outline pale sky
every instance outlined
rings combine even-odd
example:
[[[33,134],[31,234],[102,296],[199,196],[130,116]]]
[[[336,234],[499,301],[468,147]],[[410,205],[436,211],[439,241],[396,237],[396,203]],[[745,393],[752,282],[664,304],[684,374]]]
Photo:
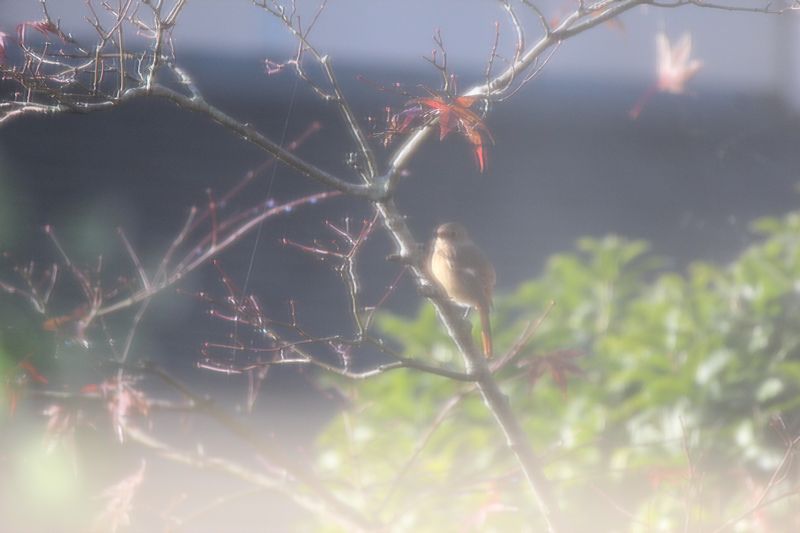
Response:
[[[744,89],[773,87],[792,70],[785,66],[796,62],[781,56],[796,48],[787,36],[795,31],[788,19],[756,14],[736,14],[689,7],[670,9],[640,7],[622,16],[623,30],[604,26],[565,43],[548,66],[545,75],[560,76],[639,78],[652,72],[655,53],[653,33],[663,28],[673,40],[688,30],[693,34],[696,56],[704,61],[705,67],[695,83],[727,86]],[[420,57],[433,49],[432,32],[441,29],[452,63],[482,68],[494,37],[494,22],[501,22],[501,42],[511,43],[512,32],[498,0],[331,0],[313,35],[314,42],[338,62],[359,61],[379,61],[387,64],[424,65]],[[175,33],[177,45],[182,50],[210,50],[282,58],[292,41],[276,20],[244,0],[190,0]],[[11,34],[19,21],[39,18],[39,0],[0,0],[0,30]],[[49,0],[51,15],[62,19],[65,29],[78,35],[84,27],[85,0]],[[555,13],[558,5],[570,5],[567,0],[542,0],[539,4]],[[309,20],[317,1],[297,0]],[[536,20],[530,17],[531,41],[536,37]],[[518,12],[527,13],[521,5]]]

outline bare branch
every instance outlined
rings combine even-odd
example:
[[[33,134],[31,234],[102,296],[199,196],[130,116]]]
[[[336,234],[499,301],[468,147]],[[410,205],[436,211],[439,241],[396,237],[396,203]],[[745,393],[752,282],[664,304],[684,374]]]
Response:
[[[362,174],[366,184],[371,184],[378,173],[375,156],[368,142],[367,137],[357,120],[353,111],[340,86],[333,70],[329,56],[321,54],[309,40],[309,36],[317,21],[327,5],[327,0],[322,0],[310,24],[304,32],[301,26],[299,16],[295,16],[294,4],[292,10],[287,13],[286,8],[274,0],[253,0],[254,5],[263,9],[280,20],[298,42],[298,51],[293,64],[299,77],[308,83],[317,94],[327,101],[332,101],[336,103],[345,121],[348,131],[355,142],[359,153],[366,166]],[[313,82],[303,68],[303,59],[305,52],[309,52],[320,65],[326,76],[332,92],[328,93]]]
[[[429,298],[436,309],[442,323],[463,357],[470,373],[476,376],[478,388],[506,438],[508,446],[516,456],[524,473],[548,528],[550,532],[562,531],[566,529],[549,482],[543,474],[541,464],[531,448],[529,441],[507,400],[494,379],[485,358],[474,344],[469,327],[443,294],[436,290],[430,290],[435,286],[428,277],[427,270],[423,265],[424,259],[405,221],[393,202],[389,200],[377,204],[384,226],[392,238],[398,250],[398,254],[408,265],[418,286],[430,293]]]
[[[377,524],[363,516],[359,511],[335,497],[317,477],[308,466],[287,453],[272,439],[262,436],[218,407],[192,392],[188,387],[154,364],[150,363],[136,366],[119,365],[130,372],[141,372],[155,376],[187,398],[196,405],[198,410],[215,420],[229,431],[250,445],[259,455],[283,469],[293,478],[307,487],[315,496],[315,502],[324,506],[324,512],[358,530],[372,531]],[[130,427],[125,429],[130,433]]]
[[[277,159],[300,173],[334,189],[353,196],[375,199],[382,197],[381,192],[370,186],[350,183],[323,170],[300,158],[271,140],[250,125],[239,121],[206,102],[186,74],[177,68],[182,84],[188,87],[193,96],[187,96],[164,86],[154,84],[150,87],[140,87],[128,89],[119,98],[95,103],[65,100],[57,104],[47,105],[32,103],[13,103],[13,108],[0,117],[0,123],[30,113],[51,115],[69,112],[87,113],[95,111],[105,110],[142,97],[153,96],[169,100],[184,109],[204,115],[251,143],[271,154]]]
[[[305,509],[317,514],[326,516],[335,521],[357,531],[372,531],[372,525],[345,515],[338,510],[325,505],[320,499],[303,494],[301,488],[289,480],[266,475],[227,459],[180,450],[165,443],[139,429],[128,426],[125,430],[126,437],[132,442],[146,448],[164,458],[196,469],[218,471],[264,489],[278,491],[286,495],[296,503]]]
[[[496,373],[503,369],[516,358],[529,342],[539,329],[544,321],[555,306],[555,302],[551,300],[542,314],[535,320],[530,321],[527,326],[509,350],[503,356],[492,363],[491,368],[493,373]]]
[[[464,398],[465,394],[460,394],[452,397],[444,403],[430,425],[422,434],[410,456],[398,471],[392,482],[384,500],[384,504],[388,502],[392,497],[402,481],[426,447],[435,433],[448,417]]]
[[[529,7],[535,13],[539,20],[544,32],[545,36],[548,36],[552,32],[552,28],[548,22],[546,17],[539,7],[534,4],[531,0],[522,0],[523,4]],[[583,7],[583,0],[580,0],[580,4],[579,9]]]
[[[255,228],[265,219],[281,214],[291,212],[294,208],[304,205],[312,205],[323,200],[337,195],[337,193],[320,193],[302,198],[274,207],[259,206],[258,211],[239,225],[234,227],[221,239],[215,245],[204,248],[196,248],[197,253],[192,253],[182,262],[178,266],[173,273],[167,276],[159,283],[153,286],[148,290],[141,290],[129,297],[101,308],[97,310],[97,316],[103,316],[127,307],[149,298],[155,294],[174,284],[196,268],[240,240],[243,235]],[[183,239],[180,234],[176,242]]]
[[[150,282],[138,256],[132,246],[122,228],[118,228],[118,234],[123,243],[126,250],[140,278],[140,280],[145,291],[150,291]]]

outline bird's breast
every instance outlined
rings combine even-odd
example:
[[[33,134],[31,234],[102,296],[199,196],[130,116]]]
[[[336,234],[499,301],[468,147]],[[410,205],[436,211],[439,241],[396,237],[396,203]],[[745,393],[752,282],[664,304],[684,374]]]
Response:
[[[459,305],[468,306],[475,306],[479,301],[479,295],[476,294],[474,284],[464,278],[463,274],[455,263],[452,255],[445,249],[436,247],[431,257],[430,271],[432,275],[445,291],[449,297]]]

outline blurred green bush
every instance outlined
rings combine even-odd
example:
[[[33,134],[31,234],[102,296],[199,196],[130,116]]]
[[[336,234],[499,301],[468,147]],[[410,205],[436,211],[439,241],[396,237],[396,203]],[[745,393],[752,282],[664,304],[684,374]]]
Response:
[[[673,272],[649,252],[647,243],[613,237],[579,240],[576,252],[551,256],[542,275],[519,286],[513,293],[498,298],[493,319],[499,353],[511,346],[527,323],[543,313],[550,300],[556,304],[520,358],[499,376],[510,401],[542,458],[564,506],[579,531],[710,531],[754,507],[786,452],[786,442],[800,430],[800,220],[799,212],[780,218],[765,218],[753,224],[756,241],[727,267],[695,262],[684,272]],[[480,397],[466,385],[417,371],[397,370],[363,382],[347,382],[327,375],[320,378],[336,385],[352,398],[352,407],[333,420],[318,440],[319,469],[335,481],[343,497],[407,531],[541,531],[529,491]],[[458,368],[461,362],[449,340],[443,335],[432,307],[426,304],[414,319],[384,314],[377,327],[399,344],[404,355]],[[790,497],[744,517],[732,530],[750,530],[756,520],[770,531],[800,531]],[[533,358],[555,355],[578,349],[581,374],[568,376],[566,391],[547,373],[537,378],[527,370]],[[783,471],[764,500],[780,495],[798,479],[797,471]],[[451,398],[464,392],[464,396],[452,406]]]

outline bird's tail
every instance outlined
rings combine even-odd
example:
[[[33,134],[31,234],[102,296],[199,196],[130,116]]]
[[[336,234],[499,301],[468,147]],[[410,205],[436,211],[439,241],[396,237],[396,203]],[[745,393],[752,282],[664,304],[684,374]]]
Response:
[[[481,333],[483,349],[483,352],[486,358],[490,358],[493,352],[491,327],[490,318],[490,312],[489,308],[485,306],[481,306],[479,309],[480,320],[481,324]]]

